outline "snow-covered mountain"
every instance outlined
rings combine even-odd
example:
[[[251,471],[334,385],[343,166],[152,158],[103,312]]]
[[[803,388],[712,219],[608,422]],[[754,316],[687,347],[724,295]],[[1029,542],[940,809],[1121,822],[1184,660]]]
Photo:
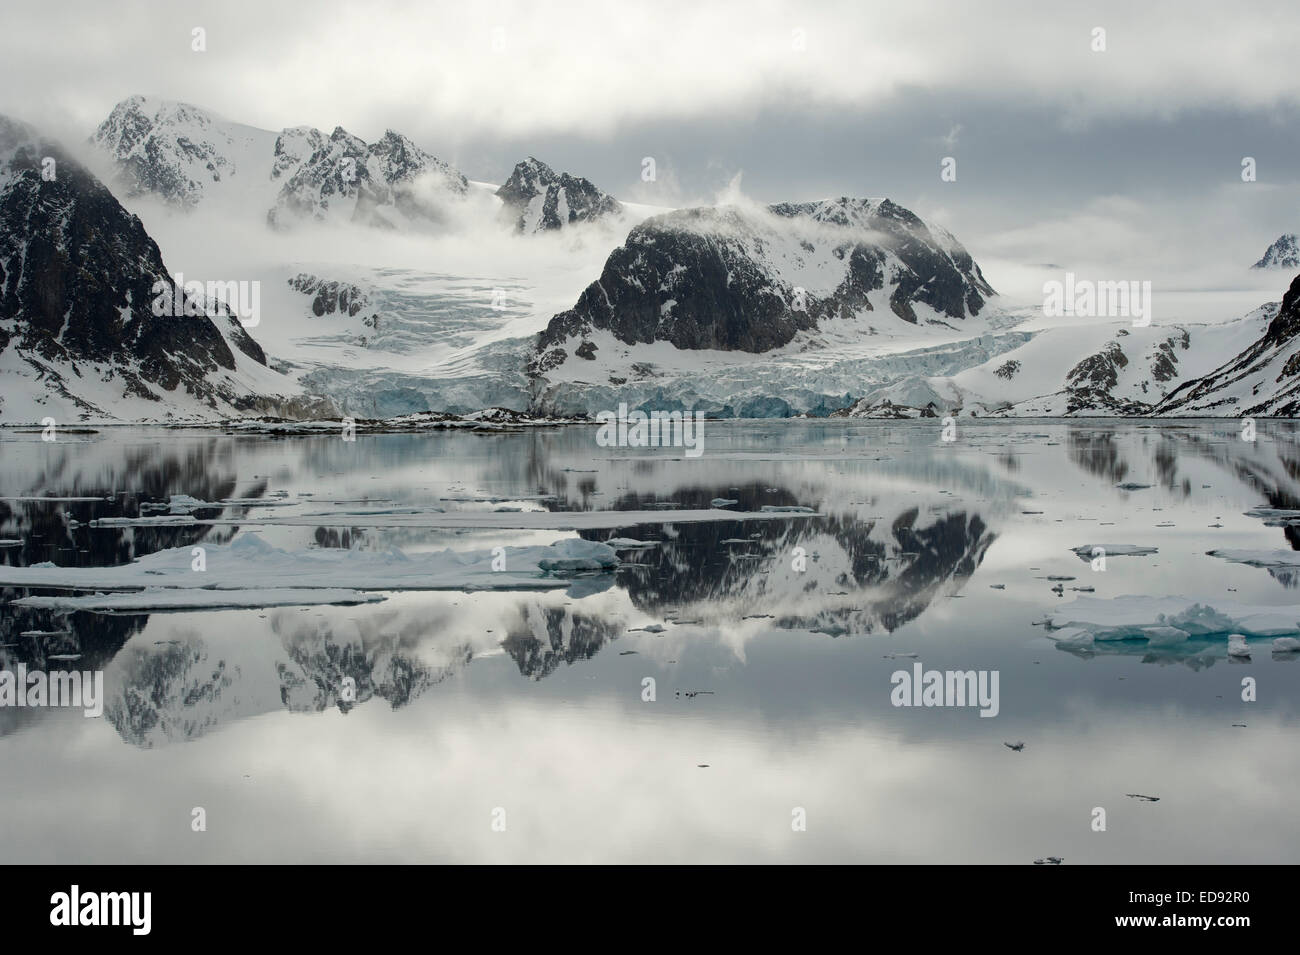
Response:
[[[302,220],[325,220],[342,215],[354,222],[385,228],[427,223],[438,224],[446,218],[446,202],[466,196],[469,183],[459,171],[426,152],[400,134],[389,129],[381,139],[370,145],[338,127],[327,137],[315,128],[301,127],[284,131],[276,140],[271,180],[284,182],[268,215],[268,223],[281,228]]]
[[[532,157],[516,165],[509,179],[495,193],[504,203],[503,213],[512,223],[517,232],[529,234],[546,230],[557,230],[575,223],[605,221],[621,218],[622,206],[613,197],[601,191],[587,179],[555,172],[550,166]]]
[[[194,208],[207,196],[230,184],[251,185],[265,179],[269,169],[269,154],[276,140],[275,133],[227,121],[204,109],[188,104],[141,96],[133,96],[117,104],[91,138],[91,145],[113,163],[115,172],[108,181],[126,199],[151,194],[178,208]]]
[[[1184,416],[1269,416],[1292,417],[1300,415],[1300,276],[1296,276],[1261,336],[1229,360],[1202,377],[1185,383],[1162,402],[1156,409],[1158,414]]]
[[[553,317],[540,338],[529,369],[540,406],[586,404],[582,391],[647,379],[687,369],[697,372],[731,352],[783,356],[847,342],[909,342],[918,347],[987,333],[990,324],[973,322],[994,292],[967,251],[951,234],[930,226],[889,199],[841,199],[757,207],[728,206],[687,209],[653,217],[632,229],[623,245],[610,255],[599,278],[582,293],[574,307]],[[727,403],[743,394],[743,388],[731,394],[714,393],[713,400]]]
[[[1300,269],[1300,236],[1294,233],[1288,233],[1282,235],[1271,244],[1259,261],[1251,267],[1255,269]]]
[[[127,209],[140,215],[185,275],[236,276],[260,285],[266,321],[254,329],[262,352],[230,316],[212,319],[236,366],[249,360],[256,382],[202,385],[209,372],[85,366],[37,369],[5,352],[4,419],[38,420],[50,385],[73,414],[151,420],[182,412],[141,392],[187,381],[206,414],[283,400],[302,413],[316,395],[343,414],[386,418],[427,411],[465,413],[492,406],[563,415],[627,406],[644,410],[697,410],[721,417],[984,415],[1143,415],[1161,412],[1235,414],[1246,400],[1239,374],[1215,376],[1224,355],[1239,355],[1252,376],[1289,347],[1282,332],[1261,346],[1276,304],[1217,325],[1050,324],[1036,307],[997,298],[971,255],[953,236],[887,199],[840,199],[761,206],[743,203],[671,211],[621,203],[592,184],[529,157],[499,186],[473,181],[392,129],[370,144],[338,127],[331,134],[305,125],[272,132],[229,121],[197,106],[136,96],[119,103],[91,138],[92,158]],[[152,334],[135,345],[206,363],[204,337],[180,343]],[[1276,241],[1258,267],[1281,267],[1299,255],[1295,235]],[[1277,387],[1251,378],[1253,390],[1290,406]],[[214,341],[211,362],[231,375]]]
[[[211,202],[224,206],[260,208],[268,223],[281,229],[303,221],[345,220],[384,228],[437,225],[448,216],[448,206],[465,197],[470,186],[464,176],[451,165],[427,153],[402,134],[389,130],[371,145],[338,126],[329,136],[310,126],[289,127],[278,133],[232,122],[198,106],[135,95],[119,103],[91,137],[90,145],[111,167],[110,181],[124,199],[153,196],[172,206],[191,210]]]
[[[1194,324],[1133,327],[1129,322],[1059,327],[1021,333],[1022,343],[978,364],[948,375],[909,375],[874,389],[833,415],[842,417],[895,418],[945,416],[1070,417],[1148,416],[1180,386],[1212,371],[1225,354],[1240,350],[1262,334],[1277,305],[1266,305],[1235,321],[1217,325]]]
[[[0,420],[31,423],[49,416],[62,423],[90,417],[128,420],[215,417],[248,411],[298,413],[312,409],[299,386],[267,368],[263,351],[221,301],[214,301],[195,288],[177,288],[156,244],[143,227],[90,172],[30,126],[0,116]],[[157,309],[162,298],[180,308]]]

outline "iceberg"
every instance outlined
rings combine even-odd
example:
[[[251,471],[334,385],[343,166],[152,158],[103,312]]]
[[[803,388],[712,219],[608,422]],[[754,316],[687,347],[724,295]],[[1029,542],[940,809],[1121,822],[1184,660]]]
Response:
[[[1276,637],[1300,634],[1300,605],[1277,606],[1256,605],[1224,601],[1205,603],[1180,596],[1142,596],[1126,595],[1110,599],[1081,596],[1048,612],[1047,623],[1052,630],[1086,631],[1094,641],[1144,640],[1153,645],[1176,643],[1188,638],[1224,637],[1235,634],[1245,637]],[[1081,640],[1073,631],[1066,639]]]
[[[1103,552],[1105,557],[1122,556],[1146,556],[1158,553],[1158,549],[1154,547],[1129,544],[1085,544],[1071,549],[1074,553],[1087,563],[1095,556],[1100,556]],[[1093,551],[1100,552],[1095,555]]]

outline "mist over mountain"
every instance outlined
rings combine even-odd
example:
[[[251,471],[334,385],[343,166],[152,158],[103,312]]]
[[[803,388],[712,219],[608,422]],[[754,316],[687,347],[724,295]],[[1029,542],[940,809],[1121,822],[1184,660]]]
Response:
[[[96,371],[27,362],[34,397],[0,404],[2,420],[37,420],[48,391],[82,417],[164,421],[180,413],[219,417],[275,408],[292,415],[345,414],[376,418],[430,411],[462,414],[493,406],[541,414],[589,414],[624,403],[643,410],[695,410],[717,417],[990,415],[1023,416],[1225,413],[1239,405],[1206,380],[1224,353],[1241,354],[1262,339],[1268,306],[1212,324],[1179,322],[1133,327],[1104,318],[1058,327],[1042,324],[1032,303],[997,295],[973,256],[955,236],[890,199],[851,198],[760,205],[735,192],[710,205],[670,210],[620,201],[588,180],[529,156],[498,186],[476,181],[395,129],[369,143],[346,130],[296,126],[273,132],[227,119],[198,105],[136,95],[117,104],[86,142],[134,226],[100,223],[101,233],[121,231],[130,250],[99,241],[82,247],[101,274],[159,281],[169,274],[257,286],[266,320],[247,326],[219,314],[184,340],[146,321],[126,344],[99,291],[69,289],[66,280],[6,290],[10,319],[47,311],[23,333],[22,354],[99,363]],[[58,333],[37,288],[64,289],[74,321]],[[1258,270],[1295,268],[1295,236],[1283,235],[1256,265]],[[26,225],[5,237],[12,254],[38,238]],[[182,413],[165,401],[182,386],[198,406]],[[156,262],[139,251],[154,240],[144,224],[165,238]],[[112,280],[137,314],[143,293]],[[184,267],[169,273],[160,263],[170,247]],[[1195,380],[1198,399],[1188,403],[1186,386]],[[149,260],[141,271],[122,257]]]
[[[0,365],[6,373],[6,391],[0,395],[0,413],[6,420],[37,420],[48,415],[65,422],[79,417],[150,418],[227,415],[324,405],[304,398],[296,384],[268,369],[263,351],[221,301],[205,300],[201,293],[177,287],[158,248],[137,217],[127,212],[109,190],[64,150],[27,125],[0,116]],[[161,297],[169,304],[164,313],[156,307]]]

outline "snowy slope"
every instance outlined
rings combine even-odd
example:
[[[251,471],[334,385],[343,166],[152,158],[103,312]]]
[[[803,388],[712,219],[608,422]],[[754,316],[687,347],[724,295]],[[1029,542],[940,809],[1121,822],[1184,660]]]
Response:
[[[300,127],[283,132],[276,140],[272,180],[283,183],[267,216],[269,224],[282,229],[303,220],[323,220],[342,217],[357,223],[389,229],[442,225],[455,214],[451,207],[466,196],[470,187],[462,173],[426,152],[398,132],[388,130],[381,139],[370,145],[338,126],[329,137],[312,128]]]
[[[409,139],[392,130],[370,145],[338,126],[329,136],[309,126],[289,127],[277,133],[232,122],[196,105],[134,95],[118,104],[89,140],[98,160],[106,164],[105,176],[123,199],[153,197],[176,209],[221,208],[228,214],[264,218],[276,227],[289,227],[299,222],[336,218],[384,228],[421,227],[440,224],[452,213],[445,207],[465,197],[469,189],[467,179],[451,165],[427,153]]]
[[[1275,416],[1296,417],[1300,412],[1300,275],[1291,282],[1279,308],[1267,307],[1271,319],[1256,340],[1246,343],[1235,356],[1195,381],[1187,381],[1155,410],[1161,414],[1183,416]],[[1232,349],[1225,349],[1220,355],[1233,353]]]
[[[844,199],[759,206],[748,202],[672,211],[619,202],[590,183],[529,158],[501,185],[475,182],[394,130],[370,144],[338,127],[330,134],[306,125],[270,132],[230,121],[192,105],[135,96],[118,104],[90,140],[118,196],[161,244],[170,267],[188,278],[260,282],[264,319],[252,332],[267,361],[222,370],[222,393],[326,397],[341,413],[382,418],[429,410],[463,413],[492,405],[563,414],[629,407],[702,410],[719,416],[886,415],[933,413],[1028,415],[1148,414],[1185,382],[1214,372],[1225,355],[1242,353],[1261,337],[1277,306],[1222,325],[1045,324],[1035,306],[997,298],[970,254],[951,234],[885,199]],[[115,364],[83,356],[73,388],[61,369],[0,353],[0,391],[10,414],[40,417],[51,399],[35,375],[65,390],[60,413],[101,412],[141,421],[157,417],[157,401],[119,383]],[[1230,413],[1269,386],[1253,379],[1208,382],[1188,407],[1205,414]],[[1284,235],[1258,264],[1284,266],[1296,244]],[[1221,388],[1247,389],[1220,400],[1211,394]]]
[[[275,133],[228,121],[200,107],[151,97],[133,96],[119,103],[91,137],[91,145],[114,165],[109,183],[119,195],[129,198],[152,194],[179,208],[192,208],[211,196],[221,197],[235,189],[252,189],[268,181]]]
[[[51,416],[58,424],[90,419],[147,420],[210,419],[247,411],[303,413],[321,405],[304,398],[301,387],[266,367],[263,351],[225,307],[176,288],[153,239],[90,172],[29,126],[0,117],[0,358],[0,422],[36,422]],[[156,288],[193,306],[183,317],[155,313]],[[55,161],[53,177],[42,176],[46,158]]]
[[[755,367],[786,368],[786,359],[809,355],[802,391],[824,390],[836,376],[813,382],[818,373],[841,362],[952,344],[1006,328],[1017,321],[985,307],[993,293],[969,254],[949,233],[929,226],[888,199],[842,199],[800,204],[738,205],[689,209],[651,218],[634,228],[571,309],[554,316],[541,337],[530,370],[539,407],[573,410],[603,405],[608,389],[661,390],[669,402],[707,394],[707,404],[733,406],[762,389],[766,374]],[[1010,345],[985,338],[966,356],[981,359]],[[959,368],[929,366],[930,373],[952,372]],[[846,390],[862,388],[861,378]],[[766,397],[787,399],[768,390]]]

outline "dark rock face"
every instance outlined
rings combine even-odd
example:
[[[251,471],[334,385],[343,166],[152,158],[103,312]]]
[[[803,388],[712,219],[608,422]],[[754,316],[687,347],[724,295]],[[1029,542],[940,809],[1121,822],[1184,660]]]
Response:
[[[1165,398],[1155,409],[1156,414],[1191,416],[1200,413],[1252,416],[1300,417],[1300,307],[1300,276],[1296,276],[1285,294],[1278,312],[1258,341],[1208,375],[1185,383]]]
[[[613,197],[601,191],[587,179],[556,172],[546,164],[530,156],[526,161],[517,164],[508,180],[495,192],[504,202],[506,215],[513,221],[516,232],[527,233],[559,229],[578,222],[595,222],[619,215],[622,207]]]
[[[922,303],[956,321],[977,314],[992,291],[968,253],[949,234],[929,229],[919,218],[889,200],[844,199],[774,206],[750,212],[733,207],[686,209],[651,218],[633,229],[624,244],[610,255],[599,280],[585,289],[574,308],[554,316],[540,338],[531,373],[541,375],[567,359],[566,341],[603,329],[625,344],[667,341],[679,348],[765,352],[788,344],[798,332],[816,328],[821,321],[872,310],[869,293],[890,287],[889,307],[899,319],[916,325],[915,303]],[[810,270],[841,276],[833,288],[805,291],[794,279]]]
[[[1130,334],[1125,328],[1116,332],[1117,339],[1109,342],[1098,351],[1080,360],[1068,373],[1060,394],[1065,398],[1063,413],[1070,415],[1145,416],[1151,415],[1162,390],[1159,386],[1178,377],[1179,351],[1188,351],[1191,346],[1191,336],[1187,329],[1172,327],[1169,335],[1157,341],[1144,353],[1125,350],[1123,340],[1131,341]],[[1143,397],[1129,397],[1114,393],[1118,387],[1122,393],[1121,378],[1131,364],[1142,368],[1144,359],[1147,363],[1146,372],[1138,383]],[[1003,376],[1001,369],[994,373]]]
[[[1288,233],[1281,236],[1273,243],[1269,247],[1259,261],[1254,264],[1251,268],[1260,269],[1282,268],[1287,269],[1300,269],[1300,237],[1293,233]]]
[[[1151,375],[1154,381],[1163,383],[1171,380],[1177,376],[1178,359],[1176,350],[1180,348],[1185,351],[1190,348],[1190,334],[1187,330],[1183,330],[1181,336],[1170,337],[1159,344],[1151,364]]]
[[[363,290],[353,284],[323,279],[307,273],[301,273],[288,281],[291,288],[313,297],[312,312],[318,317],[337,313],[355,317],[369,304],[368,297]]]
[[[1101,351],[1087,357],[1074,366],[1067,376],[1066,384],[1068,389],[1095,389],[1108,392],[1117,385],[1119,372],[1129,364],[1128,359],[1119,343],[1112,341]]]
[[[0,349],[11,347],[44,378],[47,387],[77,401],[85,410],[96,410],[76,396],[83,363],[111,366],[122,395],[161,401],[160,392],[184,392],[215,408],[215,399],[235,400],[207,379],[208,373],[237,368],[232,345],[255,363],[266,364],[262,350],[222,306],[207,306],[207,314],[180,318],[154,315],[155,283],[162,282],[170,294],[179,294],[157,248],[138,218],[126,212],[104,185],[55,145],[22,124],[0,117]],[[56,179],[42,179],[42,157],[55,159]]]
[[[371,177],[366,162],[366,143],[338,126],[328,138],[317,129],[299,128],[284,131],[276,140],[272,179],[286,177],[274,206],[268,213],[268,223],[273,226],[286,226],[298,219],[323,218],[334,203],[355,205],[360,189]]]

